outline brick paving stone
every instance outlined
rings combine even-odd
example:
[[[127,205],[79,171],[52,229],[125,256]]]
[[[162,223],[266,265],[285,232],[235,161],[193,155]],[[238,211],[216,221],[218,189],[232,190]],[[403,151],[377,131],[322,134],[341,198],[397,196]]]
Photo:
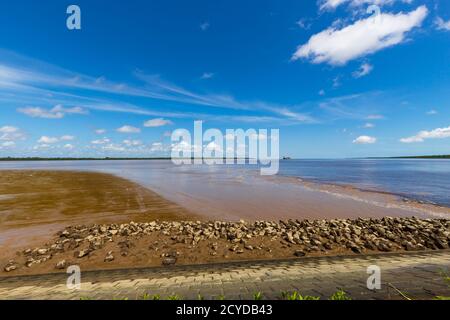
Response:
[[[443,279],[442,271],[450,271],[450,250],[428,252],[342,257],[306,257],[293,260],[257,262],[233,262],[214,265],[188,266],[176,266],[165,269],[161,268],[149,268],[103,271],[82,272],[82,290],[68,290],[65,285],[67,274],[53,274],[37,276],[0,278],[0,299],[79,299],[84,296],[94,299],[139,299],[146,293],[151,295],[158,294],[163,298],[176,293],[184,298],[197,299],[199,293],[207,299],[216,298],[222,295],[229,299],[234,298],[252,298],[256,292],[261,292],[265,298],[279,299],[283,291],[298,291],[304,295],[314,295],[326,299],[339,289],[344,289],[354,299],[403,299],[389,284],[393,284],[396,288],[416,299],[430,299],[438,295],[450,295],[450,289]],[[382,289],[377,291],[368,290],[366,286],[367,274],[366,270],[369,265],[378,265],[381,269]]]

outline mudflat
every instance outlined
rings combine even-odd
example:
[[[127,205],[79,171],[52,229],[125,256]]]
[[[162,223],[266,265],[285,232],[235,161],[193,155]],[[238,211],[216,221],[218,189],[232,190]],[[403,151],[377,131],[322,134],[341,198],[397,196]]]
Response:
[[[38,241],[51,238],[55,232],[69,225],[95,223],[119,223],[132,221],[141,222],[152,220],[161,220],[168,221],[193,219],[194,215],[183,208],[165,199],[148,189],[122,178],[110,174],[70,171],[11,170],[0,172],[0,247],[2,252],[28,245]]]

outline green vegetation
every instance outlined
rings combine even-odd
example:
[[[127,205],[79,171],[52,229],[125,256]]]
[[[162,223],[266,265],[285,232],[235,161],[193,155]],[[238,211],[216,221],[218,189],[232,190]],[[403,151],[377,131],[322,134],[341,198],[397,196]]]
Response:
[[[263,294],[260,292],[256,292],[258,293],[255,293],[253,297],[255,301],[256,300],[263,300]]]
[[[353,300],[348,296],[347,296],[346,292],[342,290],[339,290],[330,297],[330,300]]]
[[[77,161],[98,160],[169,160],[171,159],[167,157],[155,158],[112,158],[108,157],[102,158],[72,158],[66,157],[52,158],[30,157],[19,158],[11,157],[2,157],[4,158],[0,158],[0,161]]]
[[[406,156],[388,157],[370,157],[367,159],[450,159],[450,155],[424,155],[422,156]]]
[[[443,277],[443,279],[447,284],[450,290],[450,277],[446,272],[442,271],[441,274]],[[450,300],[450,296],[438,296],[434,298],[436,299],[434,300]]]
[[[320,297],[306,295],[306,296],[301,295],[299,292],[295,291],[290,293],[288,292],[283,292],[282,295],[282,299],[287,300],[320,300]]]

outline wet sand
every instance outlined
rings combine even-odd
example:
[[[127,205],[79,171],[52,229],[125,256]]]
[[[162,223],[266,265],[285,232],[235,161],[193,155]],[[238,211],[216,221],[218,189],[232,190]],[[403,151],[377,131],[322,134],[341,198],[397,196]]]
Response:
[[[158,219],[165,220],[194,219],[194,215],[183,208],[165,199],[148,189],[122,178],[107,174],[99,173],[59,171],[12,171],[1,171],[0,178],[0,251],[2,255],[15,249],[35,243],[41,244],[52,237],[58,231],[69,225],[78,224],[101,223],[123,223],[131,221],[141,222]]]
[[[292,177],[278,176],[262,177],[255,168],[247,166],[175,166],[169,161],[158,160],[150,161],[78,161],[8,162],[0,165],[0,170],[10,168],[26,170],[58,170],[108,173],[134,182],[155,192],[164,198],[208,220],[220,220],[237,221],[242,218],[248,221],[291,219],[321,219],[394,216],[401,217],[414,216],[436,218],[445,218],[450,216],[450,208],[429,204],[424,204],[412,201],[405,202],[402,196],[387,193],[382,190],[362,190],[348,186],[329,185],[307,181]]]
[[[121,172],[135,182],[110,174],[78,171],[20,170],[0,170],[0,261],[3,265],[25,248],[38,248],[53,240],[57,232],[74,225],[102,224],[159,221],[206,220],[220,220],[237,221],[242,218],[248,221],[291,219],[322,219],[397,216],[449,217],[450,209],[442,207],[414,202],[405,202],[398,196],[381,192],[369,192],[350,187],[318,184],[293,178],[277,177],[262,177],[253,173],[226,175],[185,173],[176,181],[172,179],[174,174],[150,183],[159,185],[156,193],[134,182],[149,185],[148,177],[144,178]],[[177,243],[168,235],[155,234],[134,241],[133,248],[128,256],[116,255],[115,262],[108,265],[112,268],[157,265],[161,264],[161,253],[178,250],[183,252],[177,263],[186,264],[248,259],[265,259],[284,258],[292,256],[291,246],[277,245],[275,250],[272,239],[254,239],[248,243],[262,249],[235,255],[229,253],[229,243],[220,239],[216,241],[220,249],[215,257],[211,255],[211,242],[198,247]],[[106,253],[111,250],[117,251],[117,244],[111,243],[85,261],[84,267],[89,269],[106,268],[103,260]],[[24,274],[53,272],[55,260],[31,269],[26,268],[20,271]],[[352,253],[350,249],[337,249],[326,252],[310,253],[315,255]],[[72,261],[73,252],[67,251],[60,257]],[[157,249],[148,250],[158,242]]]

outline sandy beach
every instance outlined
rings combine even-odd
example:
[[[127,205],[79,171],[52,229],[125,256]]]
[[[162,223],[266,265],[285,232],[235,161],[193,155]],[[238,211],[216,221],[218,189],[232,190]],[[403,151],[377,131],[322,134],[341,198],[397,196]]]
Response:
[[[192,219],[196,216],[180,206],[166,200],[150,190],[130,181],[108,174],[87,172],[10,170],[12,171],[1,171],[0,180],[0,250],[3,256],[14,251],[18,248],[37,243],[41,244],[52,237],[58,231],[71,224],[108,223],[123,223],[131,221],[146,221],[158,219],[167,220]]]
[[[164,198],[149,189],[131,181],[110,174],[76,171],[21,170],[1,171],[0,186],[0,252],[0,264],[4,266],[21,265],[13,274],[29,274],[61,271],[55,264],[65,265],[69,263],[81,264],[85,268],[91,270],[137,266],[156,266],[164,264],[164,259],[175,259],[177,264],[211,263],[238,260],[255,260],[291,258],[301,249],[299,255],[327,255],[358,254],[364,252],[435,249],[447,246],[446,219],[435,221],[442,229],[444,239],[437,245],[423,240],[409,244],[410,238],[393,238],[382,233],[379,241],[367,246],[362,238],[360,246],[347,240],[331,241],[328,246],[319,245],[306,248],[290,238],[284,230],[291,225],[288,221],[285,228],[273,222],[280,231],[277,235],[267,236],[264,230],[256,231],[245,240],[240,236],[237,242],[227,237],[201,238],[205,229],[222,224],[221,230],[247,229],[246,224],[229,222],[218,222],[217,211],[212,211],[211,215],[194,211],[193,201],[181,202],[184,206]],[[226,190],[221,199],[230,201],[227,206],[219,201],[216,205],[223,205],[218,209],[228,212],[220,221],[240,221],[234,218],[234,210],[250,212],[246,199],[258,200],[260,206],[266,206],[264,211],[254,211],[247,221],[275,221],[291,218],[293,213],[297,213],[295,221],[304,221],[310,217],[319,222],[317,232],[321,232],[320,224],[338,218],[344,219],[341,226],[332,225],[339,233],[352,224],[360,225],[359,219],[363,217],[370,226],[383,216],[392,216],[398,219],[419,215],[429,218],[448,214],[448,208],[413,202],[404,202],[391,194],[364,191],[349,187],[316,184],[311,182],[301,182],[296,179],[283,178],[279,179],[265,179],[242,192],[245,184],[226,185]],[[170,221],[178,224],[182,222],[190,231],[190,220],[198,231],[189,234],[173,232]],[[119,232],[120,238],[107,237],[97,241],[98,233]],[[77,229],[72,238],[60,233],[67,228]],[[307,245],[318,241],[314,234],[308,234]],[[158,225],[161,221],[161,227],[151,227],[151,232],[138,233],[150,226]],[[407,224],[415,224],[417,220],[397,220]],[[301,199],[293,199],[294,193]],[[325,216],[328,220],[316,220]],[[210,183],[209,188],[214,190],[214,185]],[[214,194],[212,200],[221,195]],[[194,188],[194,194],[200,190]]]

